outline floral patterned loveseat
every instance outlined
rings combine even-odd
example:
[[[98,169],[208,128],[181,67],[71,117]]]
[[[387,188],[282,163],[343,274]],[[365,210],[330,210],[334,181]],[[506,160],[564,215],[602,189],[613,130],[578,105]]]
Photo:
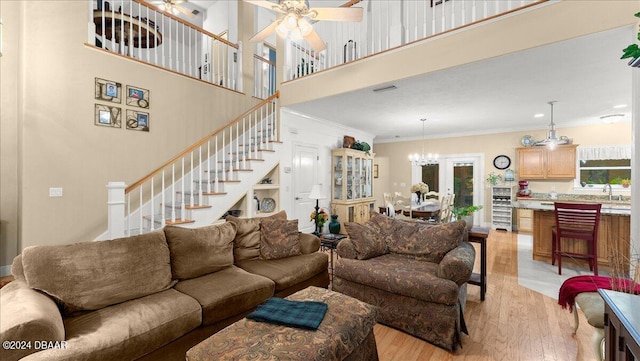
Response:
[[[463,316],[466,299],[466,284],[472,273],[476,250],[468,242],[468,235],[464,220],[443,224],[431,224],[394,219],[372,212],[370,220],[364,224],[346,223],[345,227],[349,237],[338,244],[337,250],[339,257],[334,269],[333,290],[356,298],[379,307],[378,322],[397,328],[450,351],[460,344],[461,332],[467,333]]]

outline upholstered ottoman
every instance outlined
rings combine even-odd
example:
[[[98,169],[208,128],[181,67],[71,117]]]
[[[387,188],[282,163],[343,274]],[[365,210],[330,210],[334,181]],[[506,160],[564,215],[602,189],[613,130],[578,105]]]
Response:
[[[327,303],[328,309],[322,322],[317,330],[307,330],[253,321],[245,318],[229,326],[190,349],[185,356],[187,361],[221,360],[339,360],[352,360],[373,361],[378,360],[375,338],[373,332],[377,312],[375,307],[348,296],[317,287],[309,287],[287,297],[287,299],[297,301],[318,301]]]

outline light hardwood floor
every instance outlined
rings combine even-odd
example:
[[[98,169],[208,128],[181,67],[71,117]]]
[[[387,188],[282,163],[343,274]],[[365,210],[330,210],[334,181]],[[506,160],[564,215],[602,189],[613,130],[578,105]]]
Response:
[[[487,250],[488,287],[485,301],[481,302],[479,296],[479,287],[468,285],[468,295],[465,318],[470,334],[463,337],[461,349],[451,353],[395,329],[379,324],[374,328],[380,361],[389,361],[502,360],[528,360],[589,361],[596,360],[591,348],[591,338],[594,328],[587,324],[583,314],[579,310],[580,326],[576,335],[572,335],[573,315],[558,305],[557,300],[533,291],[518,284],[517,245],[517,233],[492,230],[488,239]],[[479,269],[479,250],[477,246],[476,268]]]

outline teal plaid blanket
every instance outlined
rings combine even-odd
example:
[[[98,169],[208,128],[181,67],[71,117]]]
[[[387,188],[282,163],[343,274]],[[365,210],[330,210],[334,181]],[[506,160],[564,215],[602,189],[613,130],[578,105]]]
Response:
[[[262,304],[258,306],[256,310],[246,317],[259,322],[266,322],[281,325],[313,330],[318,328],[323,319],[328,307],[326,303],[310,301],[292,301],[275,297],[271,297]]]

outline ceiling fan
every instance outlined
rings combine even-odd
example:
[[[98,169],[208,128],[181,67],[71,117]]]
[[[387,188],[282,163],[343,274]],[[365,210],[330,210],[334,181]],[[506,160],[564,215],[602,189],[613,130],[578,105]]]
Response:
[[[272,23],[253,36],[250,40],[255,42],[262,41],[275,31],[280,35],[284,37],[290,35],[292,40],[300,40],[303,38],[311,45],[315,52],[319,52],[326,49],[326,45],[312,26],[311,23],[322,20],[327,21],[349,21],[358,22],[362,20],[363,13],[363,9],[358,7],[314,8],[310,8],[308,0],[280,0],[277,4],[273,2],[265,0],[244,0],[247,2],[276,12],[280,16]]]
[[[159,4],[159,8],[164,11],[178,16],[178,11],[189,17],[192,18],[195,16],[191,11],[180,5],[187,2],[187,0],[163,0],[154,2]]]

